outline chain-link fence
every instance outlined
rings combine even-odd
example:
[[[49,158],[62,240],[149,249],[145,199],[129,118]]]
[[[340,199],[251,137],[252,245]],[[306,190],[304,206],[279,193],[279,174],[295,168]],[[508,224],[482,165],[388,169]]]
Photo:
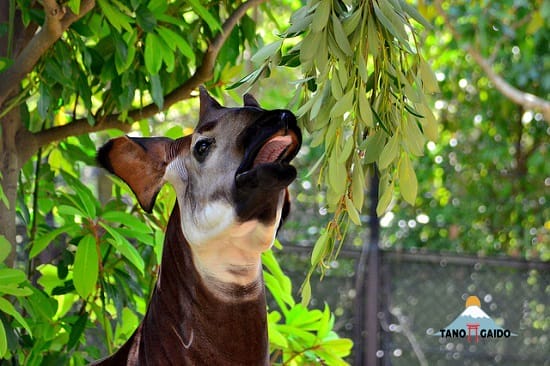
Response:
[[[337,316],[336,327],[340,335],[352,338],[355,344],[354,353],[349,360],[350,364],[371,366],[373,358],[378,365],[550,365],[550,263],[520,261],[512,259],[483,258],[424,252],[408,252],[376,251],[379,259],[377,272],[368,274],[369,269],[376,268],[370,261],[365,273],[359,278],[361,252],[353,250],[343,250],[336,266],[330,270],[322,281],[312,278],[313,294],[312,306],[321,307],[325,300]],[[506,338],[481,338],[478,343],[462,338],[442,338],[440,331],[452,322],[465,308],[465,301],[472,294],[480,299],[482,309],[500,326],[517,335]],[[286,246],[279,256],[287,273],[289,268],[308,268],[310,248]],[[305,276],[303,271],[289,272],[297,288]],[[375,319],[373,328],[367,328],[368,319]],[[370,286],[376,289],[375,295],[365,290]],[[366,329],[376,329],[373,339]]]

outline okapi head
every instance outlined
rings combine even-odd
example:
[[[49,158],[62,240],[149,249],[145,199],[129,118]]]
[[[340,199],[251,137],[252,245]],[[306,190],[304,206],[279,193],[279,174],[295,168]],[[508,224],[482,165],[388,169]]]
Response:
[[[180,359],[174,355],[152,355],[151,343],[157,337],[167,337],[157,346],[168,348],[171,340],[182,349],[181,364],[211,362],[215,364],[258,364],[257,358],[264,364],[267,354],[250,355],[246,353],[265,353],[267,338],[265,315],[265,298],[261,273],[261,253],[271,247],[281,221],[288,212],[288,186],[296,177],[296,169],[289,164],[301,147],[301,134],[293,114],[287,110],[263,110],[251,95],[244,95],[244,107],[234,108],[222,107],[201,87],[199,122],[192,134],[175,140],[162,137],[144,138],[122,137],[111,140],[98,151],[98,160],[101,165],[125,181],[130,187],[144,210],[151,213],[157,194],[165,182],[170,182],[176,190],[177,202],[168,225],[159,279],[144,322],[120,352],[125,352],[116,361],[127,360],[128,364],[162,363],[160,359],[172,361]],[[252,349],[250,341],[238,340],[240,333],[244,337],[257,335],[260,351]],[[205,358],[196,354],[210,352],[215,347],[224,349]],[[176,334],[171,335],[157,329],[163,323]],[[198,347],[194,355],[190,355],[193,347],[192,342]],[[149,347],[143,341],[149,337]],[[136,363],[129,362],[132,356]]]

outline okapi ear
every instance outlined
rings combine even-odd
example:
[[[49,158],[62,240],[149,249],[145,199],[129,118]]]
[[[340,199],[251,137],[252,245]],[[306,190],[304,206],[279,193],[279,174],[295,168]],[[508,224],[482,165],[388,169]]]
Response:
[[[243,96],[244,107],[245,106],[247,106],[261,108],[258,102],[251,94],[247,93]]]
[[[210,95],[204,86],[199,87],[200,94],[199,99],[200,97],[200,105],[199,120],[202,121],[207,113],[213,109],[218,110],[224,108],[212,97]]]
[[[153,208],[156,197],[161,188],[164,183],[164,178],[166,167],[173,158],[171,151],[171,147],[175,141],[168,138],[157,137],[149,138],[133,138],[125,136],[109,141],[99,149],[97,159],[100,165],[126,182],[135,194],[141,206],[146,212],[151,213]]]

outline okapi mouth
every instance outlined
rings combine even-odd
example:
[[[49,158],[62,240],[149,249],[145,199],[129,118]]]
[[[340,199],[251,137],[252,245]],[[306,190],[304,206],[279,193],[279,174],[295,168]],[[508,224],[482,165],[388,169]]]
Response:
[[[244,158],[236,173],[236,178],[253,170],[261,166],[268,165],[276,165],[289,166],[291,161],[297,154],[301,146],[301,132],[297,126],[296,119],[292,113],[288,111],[278,111],[275,122],[272,115],[268,120],[256,123],[247,129],[244,136],[245,151]]]

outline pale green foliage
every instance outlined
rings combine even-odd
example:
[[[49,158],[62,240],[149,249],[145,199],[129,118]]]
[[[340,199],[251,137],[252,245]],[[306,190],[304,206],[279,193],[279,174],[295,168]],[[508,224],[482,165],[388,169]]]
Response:
[[[292,15],[290,27],[281,36],[281,40],[261,48],[252,59],[260,63],[259,70],[267,70],[277,65],[295,66],[299,64],[303,78],[298,81],[294,102],[300,104],[297,114],[312,137],[311,147],[323,145],[324,152],[320,167],[319,185],[326,189],[326,201],[333,218],[317,241],[311,260],[312,266],[323,266],[335,257],[349,221],[359,226],[364,201],[365,175],[374,163],[380,175],[378,214],[382,215],[387,209],[397,187],[407,203],[414,205],[418,186],[411,158],[423,155],[425,141],[437,139],[437,125],[425,95],[438,90],[437,81],[429,65],[419,52],[418,24],[428,25],[421,15],[404,0],[380,1],[365,0],[352,1],[311,0]],[[238,83],[256,81],[261,73],[256,71]]]

